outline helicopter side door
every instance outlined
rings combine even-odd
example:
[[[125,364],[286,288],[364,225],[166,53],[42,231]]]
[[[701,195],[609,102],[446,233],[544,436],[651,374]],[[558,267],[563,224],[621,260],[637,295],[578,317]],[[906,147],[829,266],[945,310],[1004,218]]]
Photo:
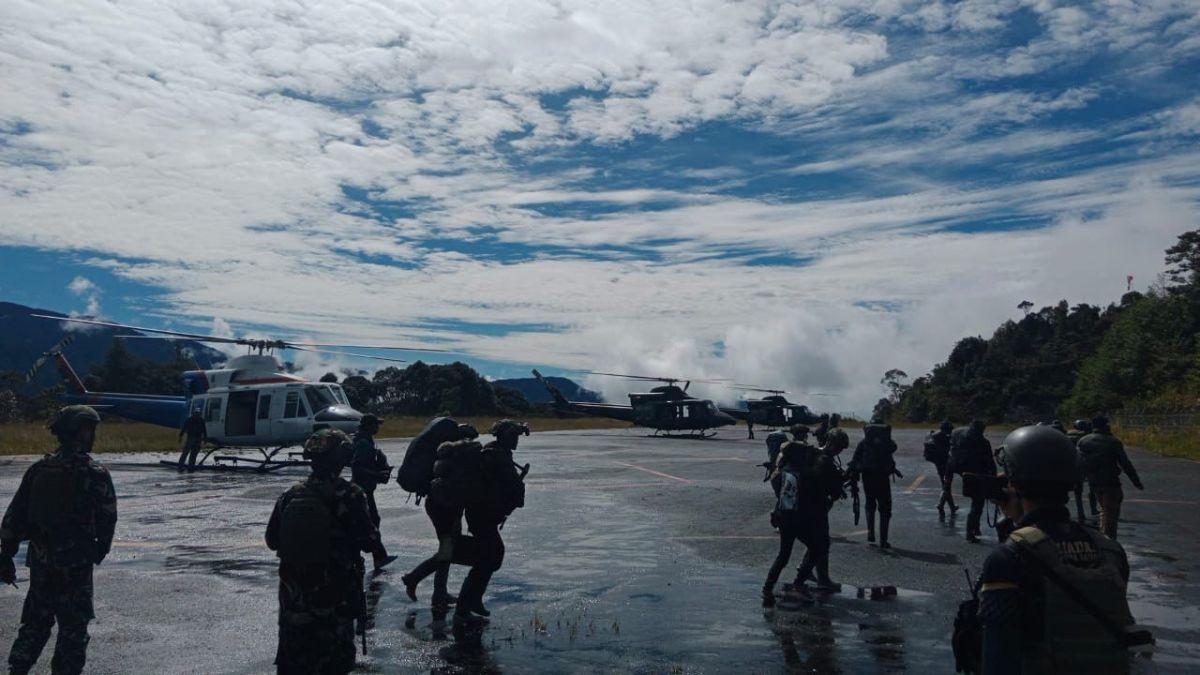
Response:
[[[203,413],[206,429],[206,435],[210,438],[222,443],[225,437],[224,428],[224,394],[213,394],[203,398]]]
[[[229,443],[236,444],[252,442],[255,434],[256,426],[257,398],[260,393],[256,390],[240,390],[231,392],[227,395],[224,431]]]

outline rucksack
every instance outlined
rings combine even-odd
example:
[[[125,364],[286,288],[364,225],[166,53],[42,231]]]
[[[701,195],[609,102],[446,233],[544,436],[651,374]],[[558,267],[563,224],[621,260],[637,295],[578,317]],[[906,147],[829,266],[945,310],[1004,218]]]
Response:
[[[923,456],[926,461],[937,464],[947,462],[949,458],[949,439],[942,440],[938,430],[931,430],[927,435],[924,441],[924,445]]]
[[[457,440],[460,435],[457,422],[450,417],[439,417],[433,419],[409,444],[397,474],[397,482],[402,489],[422,497],[429,493],[434,474],[434,465],[438,448],[445,442]]]
[[[34,524],[47,529],[73,522],[83,522],[87,514],[77,513],[82,482],[75,467],[70,464],[54,460],[48,460],[40,468],[32,483],[29,504],[29,520]]]
[[[484,486],[482,464],[482,445],[474,440],[463,439],[456,441],[442,443],[437,449],[430,488],[430,492],[436,499],[456,507],[464,508],[478,502],[483,496]]]
[[[331,555],[334,518],[332,509],[315,489],[302,483],[281,513],[279,556],[285,561],[291,564],[318,565],[327,563]]]

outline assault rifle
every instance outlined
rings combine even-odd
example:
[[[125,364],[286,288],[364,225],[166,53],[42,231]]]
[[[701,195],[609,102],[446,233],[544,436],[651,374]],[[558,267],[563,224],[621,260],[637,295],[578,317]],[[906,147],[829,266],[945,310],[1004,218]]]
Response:
[[[848,479],[848,484],[850,488],[852,500],[852,509],[854,517],[854,523],[857,527],[860,521],[861,511],[860,493],[858,483],[858,474],[855,472],[850,472]]]

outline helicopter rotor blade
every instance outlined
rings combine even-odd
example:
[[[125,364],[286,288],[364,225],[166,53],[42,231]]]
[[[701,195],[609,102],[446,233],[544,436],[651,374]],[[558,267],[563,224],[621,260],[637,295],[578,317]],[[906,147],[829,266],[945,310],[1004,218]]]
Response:
[[[291,346],[311,348],[335,348],[358,349],[372,349],[406,351],[447,353],[451,350],[431,348],[390,346],[382,345],[362,345],[340,344],[314,343],[293,342],[285,341],[286,345]]]
[[[724,384],[729,381],[728,378],[692,378],[678,377],[674,378],[612,373],[592,371],[587,371],[585,374],[606,376],[643,381],[655,381],[673,384],[679,382],[683,382],[709,384]]]
[[[338,351],[295,346],[290,344],[287,348],[299,351],[347,356],[357,358],[363,358],[398,363],[407,363],[407,361],[400,359],[349,352]]]
[[[90,319],[82,319],[74,317],[61,317],[37,314],[29,314],[34,317],[75,323],[133,330],[199,341],[233,344],[245,344],[244,340],[236,338],[230,338],[142,327]]]

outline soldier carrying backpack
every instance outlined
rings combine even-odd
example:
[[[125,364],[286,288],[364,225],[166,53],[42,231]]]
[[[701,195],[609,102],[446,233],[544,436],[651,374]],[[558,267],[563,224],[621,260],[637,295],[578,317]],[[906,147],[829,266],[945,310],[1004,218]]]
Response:
[[[940,425],[939,429],[928,433],[924,442],[924,459],[934,464],[938,475],[941,488],[941,493],[937,507],[939,519],[945,519],[945,507],[948,503],[952,515],[958,510],[952,495],[952,485],[953,475],[948,468],[950,458],[951,436],[954,427],[949,420],[943,420]]]
[[[425,510],[435,530],[439,544],[437,551],[401,578],[410,599],[416,602],[418,585],[430,574],[434,574],[433,607],[444,609],[458,601],[448,591],[448,575],[451,564],[457,560],[467,562],[474,543],[462,536],[462,520],[465,506],[479,496],[482,486],[481,461],[482,446],[477,441],[479,434],[472,425],[455,425],[456,439],[443,442],[437,447],[431,469],[432,478],[428,486],[423,488],[425,499]]]
[[[370,517],[365,494],[359,487],[339,477],[350,456],[351,440],[342,430],[321,429],[306,441],[302,455],[311,462],[312,475],[279,496],[266,528],[266,545],[279,554],[279,636],[275,663],[280,673],[347,673],[355,667],[355,620],[365,643],[365,598],[363,592],[364,562],[359,552],[375,553],[381,549],[380,536]]]

